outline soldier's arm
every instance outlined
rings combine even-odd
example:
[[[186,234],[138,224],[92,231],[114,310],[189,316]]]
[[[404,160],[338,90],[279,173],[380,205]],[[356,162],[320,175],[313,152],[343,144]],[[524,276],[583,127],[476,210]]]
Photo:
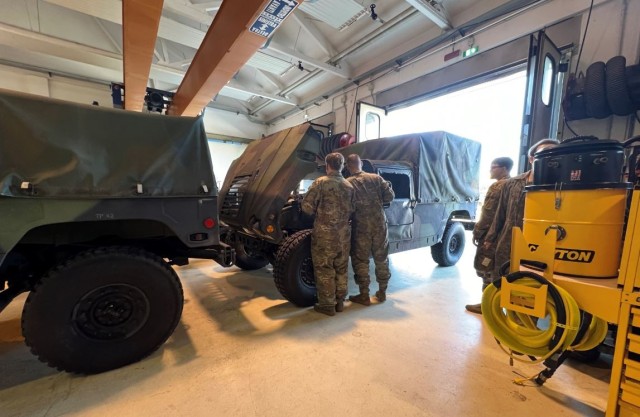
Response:
[[[306,215],[314,216],[316,212],[319,200],[319,189],[318,180],[315,180],[309,188],[301,204],[301,209]]]
[[[353,219],[355,215],[356,205],[356,197],[355,188],[353,188],[353,191],[351,197],[351,209],[350,220],[354,220]]]
[[[395,194],[388,182],[381,177],[379,177],[382,193],[382,199],[384,204],[389,203],[395,198]]]
[[[496,183],[492,184],[487,191],[482,207],[480,218],[475,225],[472,233],[474,242],[477,246],[479,242],[483,240],[493,222],[499,198],[499,193],[500,187],[498,187]]]
[[[498,198],[497,197],[498,202],[493,220],[485,237],[484,247],[488,248],[494,245],[501,231],[506,219],[506,212],[509,202],[509,187],[505,184],[500,190]]]

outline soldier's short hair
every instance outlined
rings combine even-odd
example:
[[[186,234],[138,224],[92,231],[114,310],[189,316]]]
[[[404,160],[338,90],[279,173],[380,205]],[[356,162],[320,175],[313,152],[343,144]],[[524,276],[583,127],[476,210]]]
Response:
[[[554,145],[558,145],[559,141],[555,139],[547,138],[539,141],[534,144],[529,148],[527,155],[532,158],[537,151],[540,146],[550,144]]]
[[[500,157],[498,158],[497,158],[492,161],[492,165],[496,165],[497,166],[506,168],[508,172],[512,169],[513,165],[513,161],[511,158],[507,157]]]
[[[326,165],[330,167],[334,170],[341,171],[344,167],[344,157],[342,154],[338,153],[330,153],[325,157],[325,161]]]
[[[362,162],[358,154],[351,154],[347,156],[346,162],[347,166],[355,168],[357,168],[361,167]]]

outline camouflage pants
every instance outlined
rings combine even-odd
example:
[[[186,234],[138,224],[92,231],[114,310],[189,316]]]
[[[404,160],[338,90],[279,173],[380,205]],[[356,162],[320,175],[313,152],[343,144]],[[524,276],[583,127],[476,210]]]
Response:
[[[379,229],[368,231],[356,230],[353,235],[351,247],[351,258],[355,282],[359,287],[361,292],[367,292],[370,284],[369,267],[369,259],[372,255],[374,263],[376,279],[381,289],[386,289],[391,275],[389,268],[388,255],[389,247],[386,228],[379,228]]]
[[[348,261],[350,241],[350,231],[338,233],[331,236],[326,236],[313,234],[311,244],[311,252],[314,269],[318,301],[318,305],[323,306],[334,306],[337,300],[342,300],[346,297],[347,291],[347,279]]]
[[[478,245],[474,259],[474,267],[478,276],[482,278],[483,282],[483,289],[490,284],[491,284],[496,277],[494,270],[495,249],[487,249],[483,248],[484,241],[480,240]]]
[[[493,275],[497,278],[500,277],[499,268],[506,262],[510,260],[511,248],[511,241],[509,235],[509,239],[504,239],[498,242],[496,249],[495,256],[495,262]]]

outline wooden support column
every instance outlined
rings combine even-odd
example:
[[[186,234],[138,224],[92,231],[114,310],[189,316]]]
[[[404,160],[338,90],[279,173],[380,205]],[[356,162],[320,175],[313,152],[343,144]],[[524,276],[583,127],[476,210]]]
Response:
[[[265,31],[263,35],[250,31],[251,26],[260,30],[255,24],[258,18],[267,14],[266,19],[271,18],[269,14],[278,7],[276,15],[283,10],[287,13],[282,13],[283,19],[290,14],[301,1],[281,0],[274,1],[270,0],[228,0],[223,2],[174,97],[168,113],[175,115],[195,116],[201,111],[235,74],[266,41],[269,34],[276,28],[267,28],[268,25],[261,25]]]
[[[123,30],[123,66],[125,93],[125,110],[141,111],[143,106],[157,35],[160,20],[163,6],[163,0],[122,0]]]

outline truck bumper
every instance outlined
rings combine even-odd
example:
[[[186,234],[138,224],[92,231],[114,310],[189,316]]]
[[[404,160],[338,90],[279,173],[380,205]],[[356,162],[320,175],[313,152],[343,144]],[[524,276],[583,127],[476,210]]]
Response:
[[[225,267],[231,267],[235,262],[235,250],[230,246],[221,242],[219,244],[203,249],[189,249],[189,257],[193,258],[210,259]]]

